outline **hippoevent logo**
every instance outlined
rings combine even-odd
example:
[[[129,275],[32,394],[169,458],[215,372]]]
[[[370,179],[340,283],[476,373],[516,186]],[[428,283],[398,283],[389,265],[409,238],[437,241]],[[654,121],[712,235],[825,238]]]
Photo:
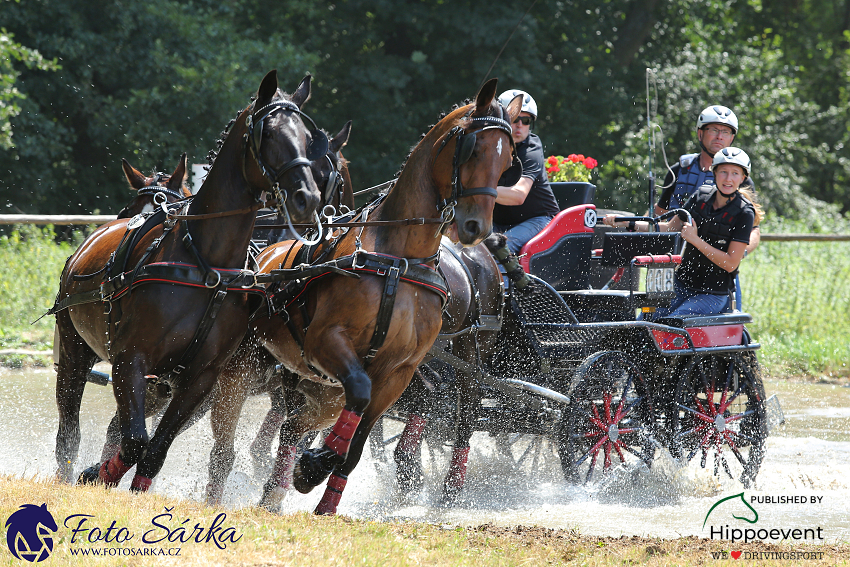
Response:
[[[12,554],[18,559],[34,562],[39,562],[48,558],[52,552],[54,547],[53,534],[59,529],[45,503],[40,506],[29,504],[22,505],[17,511],[10,515],[5,524],[7,531],[6,538],[8,547]]]
[[[161,556],[180,557],[184,545],[213,545],[222,550],[242,539],[235,527],[226,525],[227,513],[219,513],[209,525],[173,513],[173,508],[165,507],[165,511],[153,517],[148,526],[139,531],[120,525],[117,520],[99,520],[95,515],[77,513],[66,516],[61,525],[68,532],[61,535],[65,540],[71,556],[118,556],[122,557]],[[8,547],[15,558],[32,562],[40,562],[50,557],[54,550],[54,537],[60,529],[46,505],[23,504],[19,510],[10,515],[6,522]]]
[[[719,499],[708,511],[702,524],[704,530],[709,517],[722,522],[730,516],[751,526],[732,523],[713,524],[708,526],[711,539],[729,540],[733,543],[748,543],[752,541],[765,540],[800,541],[823,542],[823,528],[819,526],[756,526],[759,520],[759,515],[754,506],[799,504],[808,506],[820,504],[823,500],[823,496],[750,496],[748,500],[742,493]],[[733,552],[739,556],[742,552]]]

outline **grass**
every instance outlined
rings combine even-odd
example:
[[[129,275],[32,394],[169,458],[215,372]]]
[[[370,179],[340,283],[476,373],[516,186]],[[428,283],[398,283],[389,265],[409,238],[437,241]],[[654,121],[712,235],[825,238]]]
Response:
[[[690,537],[673,540],[633,537],[614,538],[585,536],[573,530],[567,531],[527,527],[500,528],[492,525],[469,527],[402,522],[386,523],[340,517],[318,517],[305,513],[277,516],[255,507],[232,510],[211,507],[195,502],[171,499],[155,494],[133,494],[123,491],[108,491],[101,487],[68,486],[52,480],[0,477],[0,519],[2,523],[23,504],[47,505],[58,525],[53,552],[44,565],[170,565],[311,566],[352,565],[395,567],[418,565],[453,566],[575,565],[598,566],[638,564],[652,566],[695,565],[733,565],[734,559],[712,560],[712,553],[731,552],[730,543]],[[749,552],[807,551],[823,554],[820,560],[805,560],[806,565],[847,565],[850,561],[850,545],[799,546],[752,543],[734,548]],[[63,525],[71,514],[92,514],[88,526],[104,531],[115,521],[114,534],[122,527],[135,536],[130,541],[89,543]],[[226,549],[221,549],[212,542],[177,541],[181,524],[191,534],[196,524],[206,529],[222,514],[226,515],[219,525],[223,531],[230,527],[235,544],[225,540]],[[126,548],[179,549],[179,557],[137,557],[119,554]],[[171,517],[161,517],[156,523],[167,528],[170,541],[147,545],[141,541],[146,531],[154,530],[148,540],[160,539],[166,532],[152,523],[152,519],[170,510]],[[72,549],[112,550],[117,555],[96,557],[73,555]],[[21,565],[4,544],[0,544],[0,564]],[[789,564],[785,559],[759,560],[759,565],[770,567]],[[79,520],[71,520],[68,526],[78,526]]]
[[[850,242],[763,242],[757,251],[742,263],[741,272],[745,309],[753,315],[754,321],[748,328],[754,338],[763,345],[758,357],[768,373],[774,376],[800,375],[813,378],[850,376],[850,342],[846,338],[850,333]],[[51,227],[41,229],[22,227],[0,239],[0,349],[51,350],[54,317],[46,317],[31,325],[52,304],[63,265],[78,243],[55,244]],[[19,366],[23,364],[50,364],[50,357],[29,357],[18,354],[0,355],[0,364]],[[768,228],[773,232],[804,232],[801,226],[776,221]]]

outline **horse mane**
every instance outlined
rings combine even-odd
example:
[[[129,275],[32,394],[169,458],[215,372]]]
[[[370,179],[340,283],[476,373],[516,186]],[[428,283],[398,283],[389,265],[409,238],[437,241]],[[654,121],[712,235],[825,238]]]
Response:
[[[473,104],[474,100],[467,98],[460,104],[456,103],[452,105],[451,109],[447,112],[445,111],[441,111],[436,122],[428,126],[425,132],[420,135],[418,142],[411,147],[400,167],[393,176],[393,179],[398,179],[402,171],[405,167],[413,152],[424,139],[428,133],[432,131],[436,125],[444,119],[450,114],[460,108]]]

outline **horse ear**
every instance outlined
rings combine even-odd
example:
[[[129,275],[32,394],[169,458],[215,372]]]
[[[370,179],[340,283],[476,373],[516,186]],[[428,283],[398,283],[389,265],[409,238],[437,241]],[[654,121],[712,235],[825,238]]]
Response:
[[[291,98],[291,101],[295,103],[300,108],[309,100],[311,93],[311,85],[312,75],[308,73],[301,82]]]
[[[507,111],[510,119],[511,124],[518,117],[521,112],[523,95],[516,95],[507,106]]]
[[[476,109],[475,114],[486,114],[492,102],[495,97],[498,79],[497,78],[493,78],[484,83],[484,84],[479,91],[476,97]]]
[[[257,97],[254,108],[257,109],[267,105],[274,97],[277,94],[278,86],[277,70],[271,70],[263,79],[257,93]]]
[[[187,154],[183,153],[177,166],[166,185],[171,190],[182,193],[182,189],[185,184],[187,173]]]
[[[126,159],[122,158],[122,167],[126,178],[130,186],[135,189],[138,190],[146,186],[146,177],[140,172],[131,166]]]
[[[347,144],[350,134],[352,123],[350,119],[330,142],[329,146],[331,151],[335,153],[339,151]]]

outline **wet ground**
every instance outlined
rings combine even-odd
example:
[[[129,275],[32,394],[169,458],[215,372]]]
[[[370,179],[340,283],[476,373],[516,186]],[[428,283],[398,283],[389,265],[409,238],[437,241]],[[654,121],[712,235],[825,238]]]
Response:
[[[440,488],[449,454],[440,447],[425,450],[426,486],[420,494],[410,497],[400,496],[394,487],[394,464],[381,462],[367,453],[351,477],[340,507],[341,514],[379,520],[406,519],[453,525],[475,525],[491,523],[497,526],[531,525],[578,530],[583,534],[608,536],[633,535],[671,538],[691,535],[710,537],[711,524],[772,529],[820,529],[821,540],[804,543],[850,542],[850,388],[831,385],[767,381],[766,393],[779,395],[787,423],[773,431],[767,442],[766,454],[755,488],[745,489],[735,481],[719,479],[696,463],[682,469],[664,452],[659,450],[653,468],[619,469],[602,482],[589,486],[571,486],[562,479],[557,453],[544,441],[536,463],[527,458],[519,467],[499,450],[494,440],[483,434],[473,436],[466,489],[455,508],[438,506]],[[54,448],[57,417],[54,399],[55,374],[49,369],[20,371],[1,369],[0,378],[0,474],[49,476],[55,471]],[[174,496],[202,501],[212,440],[208,416],[177,439],[152,490]],[[247,448],[270,404],[266,397],[249,399],[239,425],[236,462],[225,491],[225,505],[236,507],[257,503],[265,478],[254,478]],[[90,384],[83,399],[82,442],[78,470],[97,462],[114,404],[110,388]],[[707,513],[718,500],[743,492],[758,514],[758,523],[751,526],[731,517],[753,514],[735,500],[715,510],[704,528]],[[291,494],[284,503],[283,511],[312,510],[322,493],[318,489],[309,495]],[[781,503],[781,497],[797,497],[793,503]],[[120,489],[128,487],[130,473]]]

